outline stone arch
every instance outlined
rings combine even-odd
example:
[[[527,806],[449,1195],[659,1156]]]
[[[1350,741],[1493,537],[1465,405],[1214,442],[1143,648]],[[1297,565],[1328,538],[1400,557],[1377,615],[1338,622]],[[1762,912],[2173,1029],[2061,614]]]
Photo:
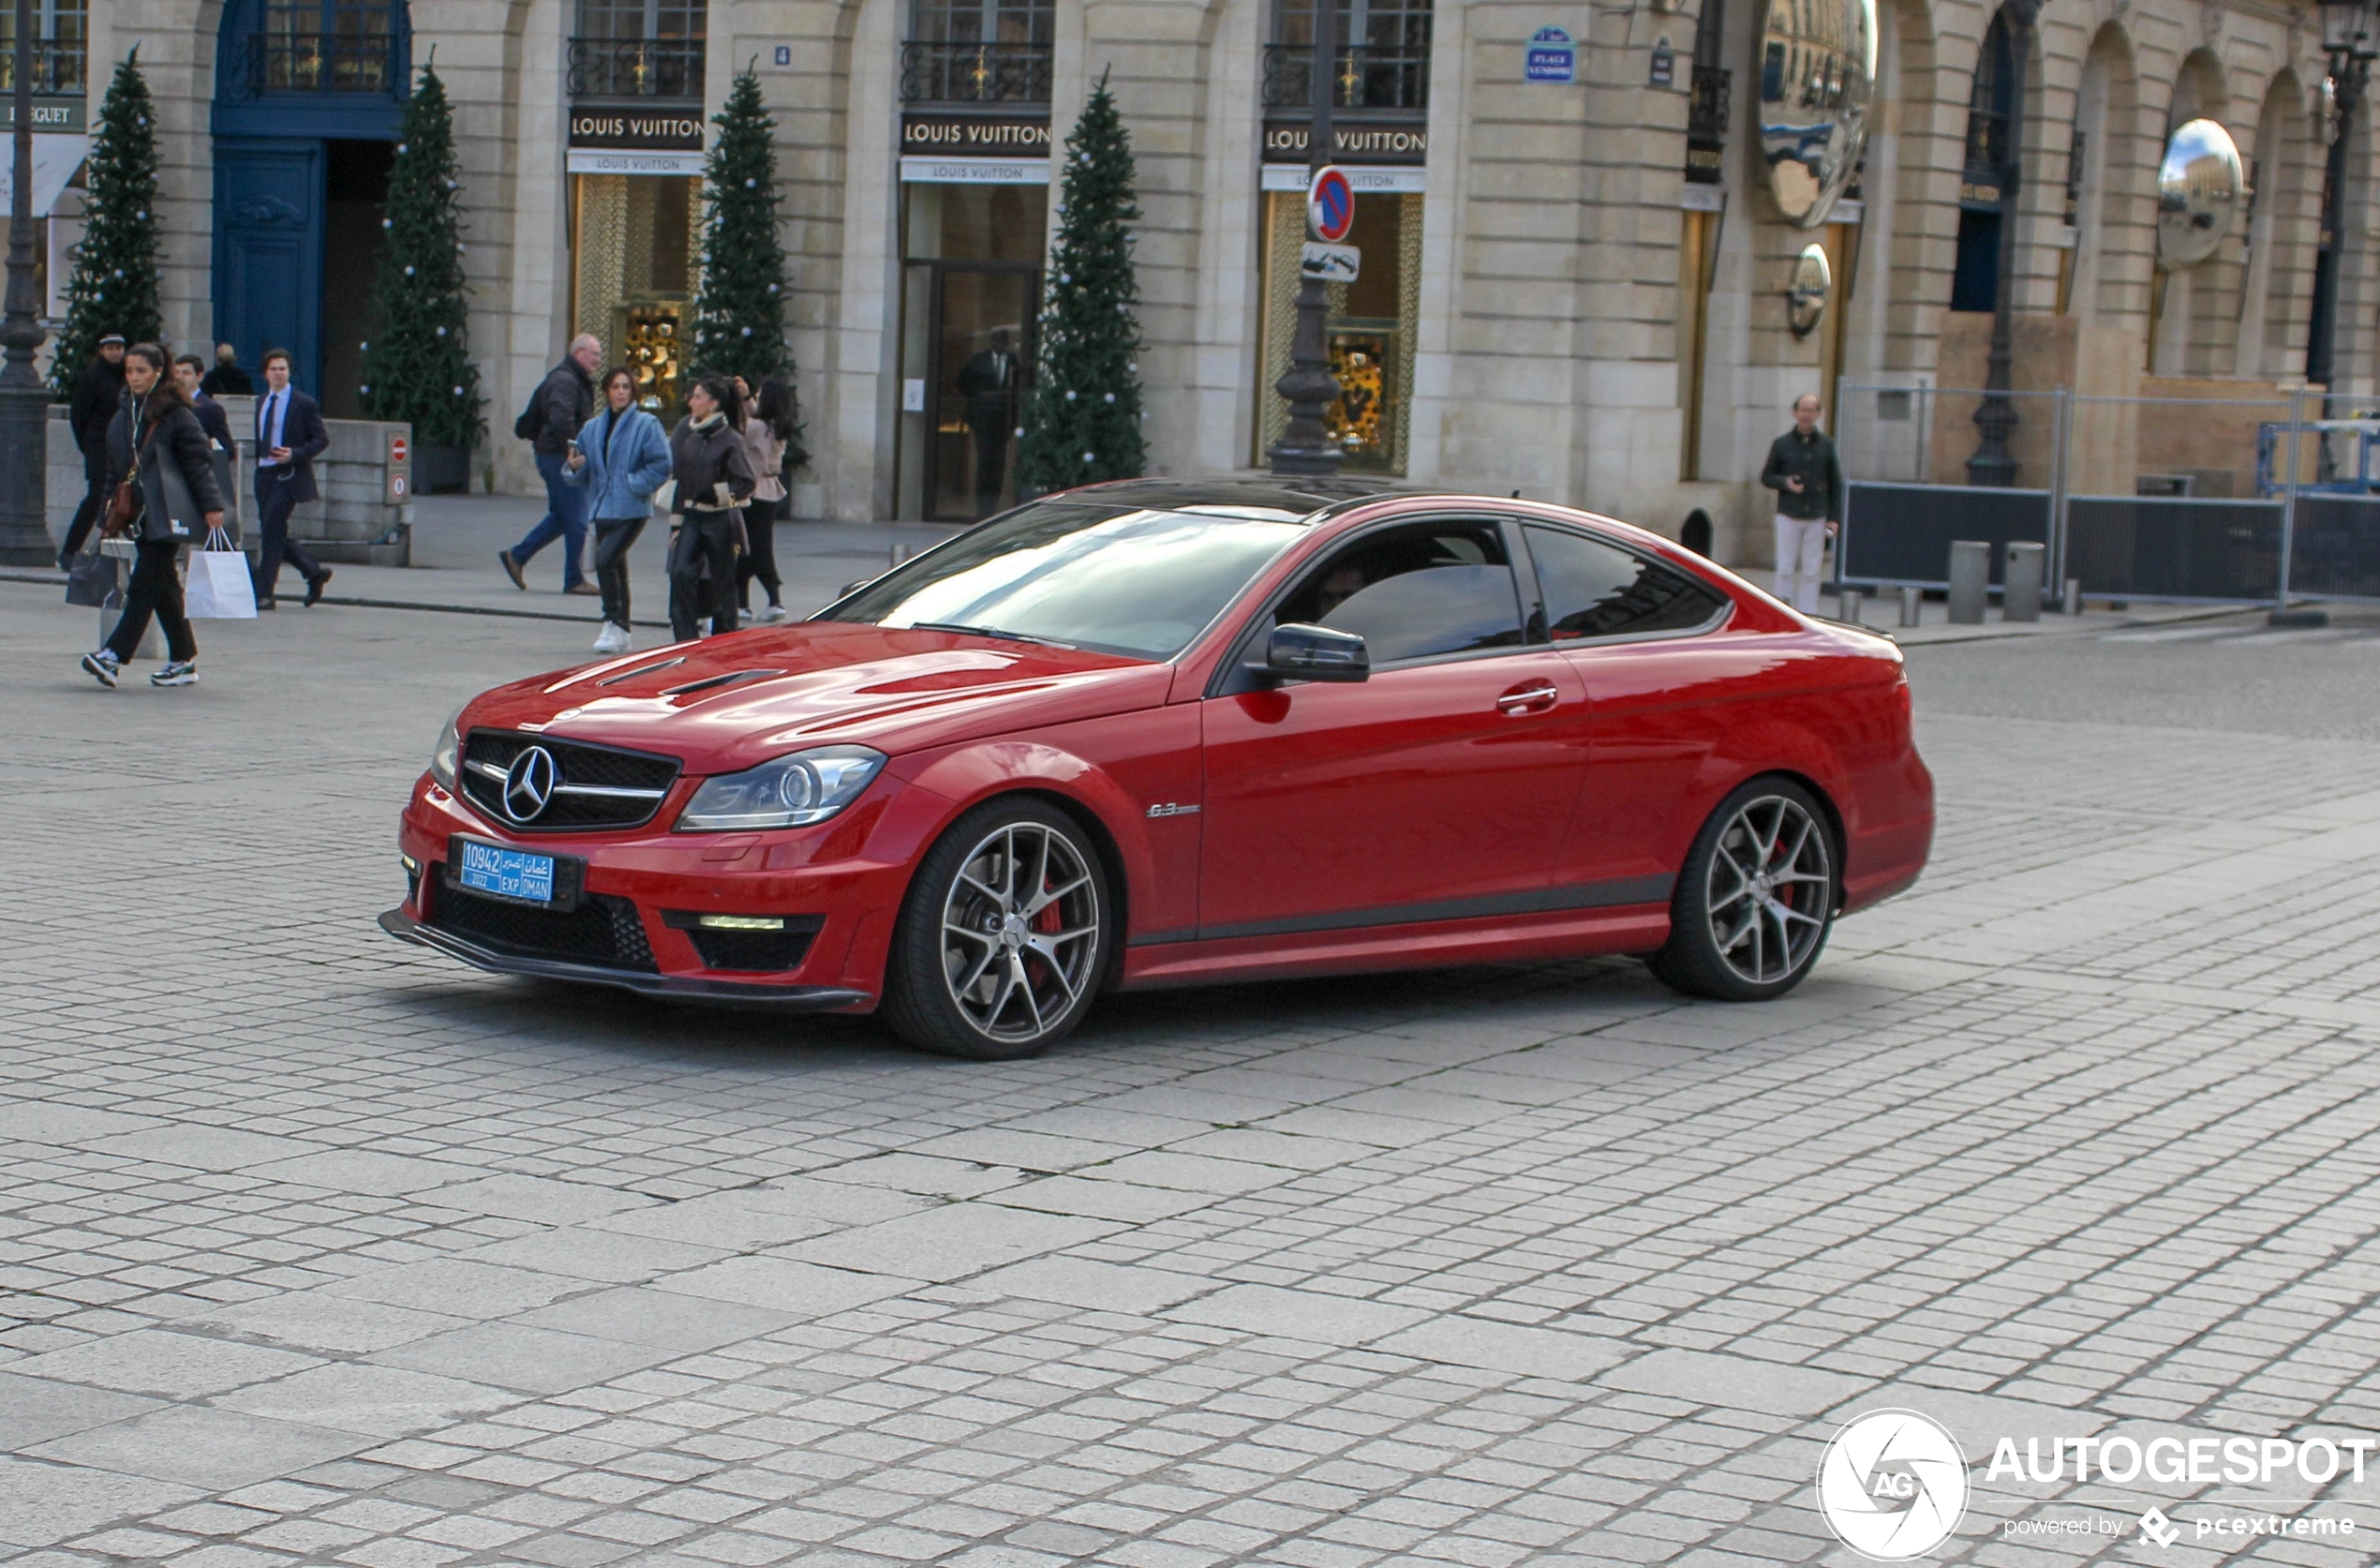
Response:
[[[1941,102],[1940,42],[1930,7],[1921,0],[1885,0],[1880,7],[1879,134],[1863,187],[1872,206],[1861,265],[1877,281],[1870,291],[1880,314],[1876,369],[1931,370],[1955,243],[1956,189],[1964,117]]]
[[[2251,274],[2237,374],[2278,381],[2303,374],[2310,321],[2325,157],[2317,118],[2310,112],[2308,89],[2292,69],[2283,68],[2269,83],[2253,143],[2254,204],[2250,225]]]
[[[2164,295],[2156,328],[2151,365],[2159,374],[2206,377],[2223,373],[2235,364],[2240,299],[2245,281],[2245,254],[2235,234],[2208,260],[2187,268],[2164,273],[2160,281]],[[2242,146],[2253,144],[2254,135],[2234,120],[2234,103],[2224,65],[2211,49],[2202,46],[2185,56],[2177,71],[2164,119],[2166,138],[2190,120],[2208,119],[2224,127]],[[2154,161],[2161,165],[2165,145],[2162,141],[2153,151]]]
[[[2120,26],[2111,22],[2099,28],[2086,52],[2077,95],[2073,157],[2077,166],[2076,256],[2070,289],[2070,309],[2087,325],[2095,324],[2102,310],[2101,283],[2106,261],[2105,230],[2110,176],[2120,174],[2108,154],[2111,132],[2129,115],[2136,95],[2133,57],[2129,42]]]
[[[2094,39],[2090,57],[2105,72],[2105,103],[2100,116],[2101,148],[2094,156],[2098,175],[2094,219],[2082,237],[2093,260],[2089,295],[2085,295],[2078,277],[2075,297],[2086,301],[2090,319],[2101,326],[2145,335],[2154,261],[2155,167],[2162,145],[2162,111],[2143,103],[2135,41],[2121,23],[2110,22]]]

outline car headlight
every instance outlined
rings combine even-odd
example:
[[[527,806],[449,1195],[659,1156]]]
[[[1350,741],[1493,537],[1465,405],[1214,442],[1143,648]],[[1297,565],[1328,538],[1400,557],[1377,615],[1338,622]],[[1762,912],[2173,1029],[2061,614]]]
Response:
[[[434,781],[452,793],[457,789],[456,776],[460,741],[458,724],[464,709],[458,707],[442,726],[430,761],[429,771]]]
[[[678,819],[677,831],[725,831],[807,826],[830,818],[858,797],[883,768],[887,757],[874,750],[858,745],[835,745],[795,753],[736,774],[713,777],[704,782]]]

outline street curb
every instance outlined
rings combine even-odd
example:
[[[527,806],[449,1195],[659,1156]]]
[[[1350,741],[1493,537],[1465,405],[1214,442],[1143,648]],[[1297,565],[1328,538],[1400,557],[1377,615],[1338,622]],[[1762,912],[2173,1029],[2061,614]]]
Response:
[[[2254,611],[2258,605],[2209,606],[2204,609],[2153,620],[2127,620],[2113,626],[2090,627],[2074,626],[2052,631],[2015,634],[1986,629],[1965,635],[1937,637],[1905,643],[1893,639],[1905,652],[1931,647],[1961,646],[1981,642],[2021,642],[2069,637],[2095,633],[2103,635],[2128,630],[2147,629],[2185,624]],[[1890,636],[1892,631],[1900,628],[1862,627],[1876,635]]]
[[[584,625],[601,625],[601,615],[575,615],[528,609],[512,609],[491,606],[439,604],[327,594],[319,602],[320,605],[376,608],[531,620]],[[0,569],[0,581],[22,583],[64,589],[67,579],[63,575]],[[665,628],[668,622],[648,620],[644,622],[632,622],[632,626]]]

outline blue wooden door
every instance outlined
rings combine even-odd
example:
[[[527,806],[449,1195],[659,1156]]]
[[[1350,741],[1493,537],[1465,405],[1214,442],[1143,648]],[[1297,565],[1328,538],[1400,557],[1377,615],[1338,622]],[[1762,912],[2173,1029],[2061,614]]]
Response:
[[[320,388],[325,149],[320,141],[217,137],[215,143],[216,235],[214,272],[215,318],[217,338],[234,345],[241,364],[254,370],[267,348],[286,348],[294,358],[293,377],[303,388]]]

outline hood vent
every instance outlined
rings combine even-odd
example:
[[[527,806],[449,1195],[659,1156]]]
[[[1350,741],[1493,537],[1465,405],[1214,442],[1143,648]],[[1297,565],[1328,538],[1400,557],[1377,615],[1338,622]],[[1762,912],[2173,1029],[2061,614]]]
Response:
[[[751,669],[727,673],[707,678],[664,690],[661,694],[666,696],[676,696],[711,690],[740,682],[777,677],[786,674],[783,669]]]

